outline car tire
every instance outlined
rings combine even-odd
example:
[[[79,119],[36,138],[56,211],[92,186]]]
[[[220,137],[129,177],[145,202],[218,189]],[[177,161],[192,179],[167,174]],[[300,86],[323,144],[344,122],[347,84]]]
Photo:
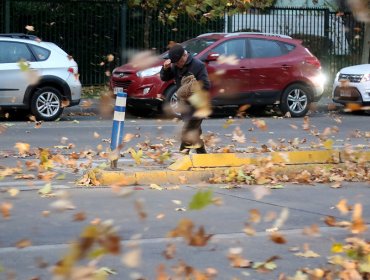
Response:
[[[310,89],[304,85],[298,84],[293,84],[286,88],[283,93],[281,98],[280,109],[285,116],[288,112],[291,117],[302,117],[306,115],[309,109],[311,101],[311,96]]]
[[[163,111],[165,115],[172,117],[180,117],[179,108],[179,99],[177,96],[176,91],[176,86],[174,85],[170,85],[165,92],[165,98],[164,102],[162,106],[162,111]]]
[[[37,120],[50,121],[56,120],[61,115],[63,111],[61,94],[57,88],[51,87],[44,87],[37,90],[33,95],[31,99],[31,113],[35,116]]]

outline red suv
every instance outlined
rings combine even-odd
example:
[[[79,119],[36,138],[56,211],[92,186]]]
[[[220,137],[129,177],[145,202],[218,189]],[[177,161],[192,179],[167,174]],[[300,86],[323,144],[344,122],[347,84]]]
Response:
[[[284,115],[289,112],[292,117],[303,117],[309,109],[311,102],[317,102],[322,96],[324,84],[319,60],[304,47],[300,41],[284,35],[262,33],[245,32],[241,33],[207,33],[182,43],[185,49],[206,64],[211,82],[212,106],[240,106],[246,104],[263,106],[268,105],[278,104]],[[168,58],[168,51],[159,56],[162,59],[147,69],[139,70],[129,63],[114,69],[111,78],[111,87],[122,87],[128,94],[127,106],[129,110],[144,115],[147,111],[142,108],[159,110],[165,105],[169,105],[175,112],[178,103],[174,81],[166,82],[161,81],[159,74],[164,59]]]

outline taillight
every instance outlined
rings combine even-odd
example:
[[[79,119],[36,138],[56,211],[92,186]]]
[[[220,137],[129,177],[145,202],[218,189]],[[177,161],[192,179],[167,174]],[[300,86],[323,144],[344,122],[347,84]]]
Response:
[[[310,64],[318,68],[321,68],[321,64],[319,60],[315,57],[313,56],[309,56],[311,57],[305,57],[305,63]]]
[[[71,73],[72,74],[74,74],[74,69],[71,67],[69,67],[67,71]]]

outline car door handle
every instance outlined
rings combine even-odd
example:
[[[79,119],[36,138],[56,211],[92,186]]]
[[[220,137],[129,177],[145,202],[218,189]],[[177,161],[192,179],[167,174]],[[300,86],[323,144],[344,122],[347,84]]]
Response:
[[[290,68],[293,66],[291,65],[283,64],[282,67],[284,69]]]
[[[249,70],[249,69],[243,66],[241,66],[240,69],[241,72],[248,72]]]

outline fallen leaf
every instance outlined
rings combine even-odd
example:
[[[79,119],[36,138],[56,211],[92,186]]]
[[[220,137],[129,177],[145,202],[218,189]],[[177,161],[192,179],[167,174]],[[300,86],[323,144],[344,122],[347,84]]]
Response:
[[[122,262],[126,267],[131,268],[137,268],[140,266],[141,262],[141,250],[137,248],[136,248],[124,254],[122,258]]]
[[[166,247],[165,252],[164,250],[162,254],[167,260],[172,259],[175,257],[176,249],[176,245],[174,244],[167,244]]]
[[[257,209],[252,209],[250,210],[249,211],[249,221],[253,223],[259,223],[261,220],[261,215],[259,210]]]
[[[18,190],[20,189],[12,188],[10,189],[7,190],[7,191],[11,197],[14,197],[18,195],[20,191]]]
[[[293,254],[300,257],[309,258],[316,258],[320,257],[320,255],[311,250],[308,250],[304,252],[300,252]]]
[[[30,149],[30,144],[27,143],[17,142],[14,147],[18,149],[18,153],[21,155],[25,155],[29,153]]]
[[[50,183],[47,184],[42,188],[38,191],[38,195],[39,194],[44,197],[50,195],[52,192],[52,187]]]
[[[203,226],[200,226],[198,230],[193,231],[194,225],[192,221],[188,219],[181,219],[176,228],[168,232],[167,236],[172,238],[177,237],[182,237],[186,240],[188,245],[191,246],[205,246],[213,235],[211,234],[206,234]]]
[[[329,150],[332,149],[333,149],[333,147],[334,141],[331,139],[327,139],[323,144],[325,148]]]
[[[150,184],[150,189],[153,189],[161,191],[163,190],[163,188],[156,184],[152,184],[154,183]]]
[[[28,247],[32,245],[32,242],[28,239],[23,239],[21,240],[16,243],[16,247],[20,249],[22,249]]]
[[[356,203],[354,206],[354,208],[352,216],[352,221],[351,230],[353,234],[358,234],[366,231],[367,229],[367,227],[362,217],[362,206],[360,203]]]
[[[243,249],[239,247],[237,248],[230,248],[227,256],[230,262],[230,265],[233,267],[242,268],[246,268],[251,267],[252,263],[252,262],[242,257],[242,254],[241,256]]]
[[[13,207],[13,205],[12,204],[7,202],[3,202],[0,206],[0,208],[2,215],[4,219],[9,219],[10,215],[10,211]]]
[[[145,220],[147,218],[147,214],[144,209],[144,206],[143,201],[139,200],[136,200],[135,203],[135,208],[140,218],[140,219]]]
[[[336,207],[339,211],[340,211],[342,215],[346,215],[349,211],[349,206],[347,204],[347,200],[345,199],[340,200],[337,204]]]
[[[273,232],[270,236],[270,239],[274,242],[278,244],[285,244],[287,242],[285,238],[281,233],[277,232]]]

